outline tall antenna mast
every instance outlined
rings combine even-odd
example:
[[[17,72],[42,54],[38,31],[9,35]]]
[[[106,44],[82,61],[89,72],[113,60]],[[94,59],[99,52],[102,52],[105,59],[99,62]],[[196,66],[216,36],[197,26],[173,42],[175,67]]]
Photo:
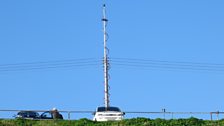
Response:
[[[106,6],[104,3],[103,8],[103,16],[102,20],[103,24],[104,42],[104,56],[103,60],[104,68],[104,87],[105,85],[104,90],[104,100],[105,108],[108,108],[110,106],[109,103],[109,83],[108,85],[109,75],[108,71],[109,69],[108,55],[107,40],[107,36],[106,27],[108,20],[107,18],[106,20]]]

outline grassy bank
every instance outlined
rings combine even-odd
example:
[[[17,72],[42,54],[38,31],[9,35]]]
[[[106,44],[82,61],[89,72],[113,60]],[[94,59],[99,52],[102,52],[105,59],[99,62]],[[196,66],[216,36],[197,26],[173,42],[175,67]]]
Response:
[[[224,120],[214,121],[203,120],[195,118],[191,117],[193,118],[185,119],[173,119],[169,120],[159,119],[151,119],[141,118],[127,119],[117,122],[94,122],[90,120],[86,119],[74,120],[68,121],[70,120],[21,120],[23,119],[15,120],[0,120],[0,126],[224,126]]]

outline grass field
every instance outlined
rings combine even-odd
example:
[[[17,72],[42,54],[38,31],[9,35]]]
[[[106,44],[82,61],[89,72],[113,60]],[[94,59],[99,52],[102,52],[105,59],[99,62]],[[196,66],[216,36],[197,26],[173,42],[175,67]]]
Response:
[[[192,118],[184,119],[172,119],[168,120],[160,119],[154,119],[140,118],[126,119],[121,121],[111,122],[94,122],[90,120],[86,119],[74,120],[25,120],[21,119],[11,120],[0,120],[0,126],[224,126],[224,120],[215,121],[203,120],[191,117]]]

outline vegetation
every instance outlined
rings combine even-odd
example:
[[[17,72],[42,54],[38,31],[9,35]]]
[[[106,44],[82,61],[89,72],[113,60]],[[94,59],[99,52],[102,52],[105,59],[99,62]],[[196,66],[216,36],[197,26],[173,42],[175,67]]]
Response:
[[[0,126],[224,126],[224,120],[214,121],[203,120],[191,117],[192,118],[186,119],[174,119],[166,120],[158,118],[158,119],[137,118],[130,119],[126,119],[121,121],[107,122],[95,122],[87,119],[73,120],[26,120],[22,119],[10,120],[0,120]]]

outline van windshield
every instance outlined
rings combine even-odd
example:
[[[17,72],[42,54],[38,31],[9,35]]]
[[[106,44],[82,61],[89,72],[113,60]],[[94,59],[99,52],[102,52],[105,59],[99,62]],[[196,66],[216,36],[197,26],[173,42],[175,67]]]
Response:
[[[121,112],[119,108],[117,107],[107,107],[109,108],[103,107],[98,107],[97,110],[97,112],[110,111],[112,111]]]

